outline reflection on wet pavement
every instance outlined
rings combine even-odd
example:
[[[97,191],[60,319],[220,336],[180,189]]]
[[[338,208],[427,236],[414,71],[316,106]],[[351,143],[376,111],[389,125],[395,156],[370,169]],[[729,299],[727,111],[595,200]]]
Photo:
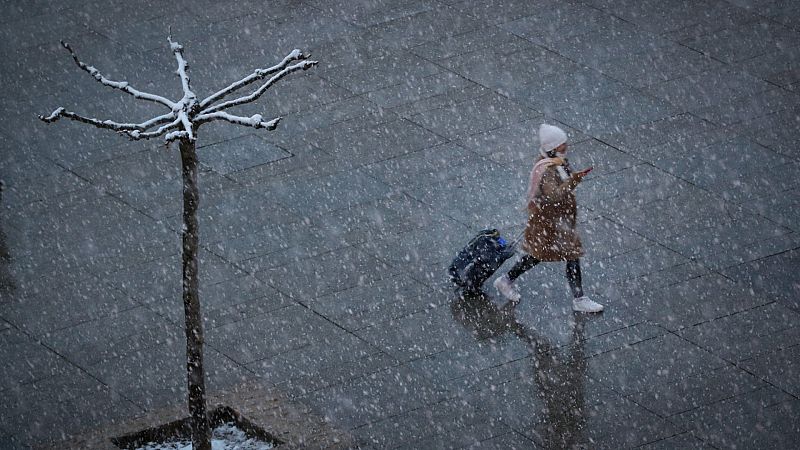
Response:
[[[495,340],[508,333],[517,337],[529,345],[533,362],[532,375],[538,390],[537,395],[543,400],[544,408],[532,434],[547,448],[581,448],[584,441],[582,433],[586,423],[584,382],[586,378],[587,366],[584,350],[585,337],[584,332],[586,321],[592,319],[584,314],[575,313],[569,345],[561,348],[555,346],[544,336],[517,320],[515,313],[515,305],[510,302],[499,307],[483,292],[463,292],[454,299],[450,306],[455,320],[474,333],[477,340]]]

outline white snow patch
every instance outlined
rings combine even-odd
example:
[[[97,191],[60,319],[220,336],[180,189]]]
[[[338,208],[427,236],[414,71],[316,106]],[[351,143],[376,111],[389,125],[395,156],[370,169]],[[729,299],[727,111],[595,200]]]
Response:
[[[212,450],[266,450],[275,448],[271,443],[264,442],[255,438],[248,438],[244,432],[231,423],[227,423],[214,428],[212,432]],[[189,440],[177,440],[175,441],[160,443],[148,443],[143,446],[136,450],[192,450],[193,446]]]

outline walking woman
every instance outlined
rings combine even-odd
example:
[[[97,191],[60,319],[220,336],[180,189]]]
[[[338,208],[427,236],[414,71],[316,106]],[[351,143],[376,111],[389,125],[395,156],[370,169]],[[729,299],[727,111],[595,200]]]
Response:
[[[493,285],[501,294],[514,303],[520,302],[520,294],[513,283],[518,277],[541,262],[566,262],[566,275],[573,297],[573,311],[594,313],[603,311],[603,306],[584,295],[581,279],[580,258],[583,254],[581,242],[576,230],[577,214],[577,202],[573,191],[592,168],[573,173],[565,156],[567,151],[567,135],[561,128],[543,123],[539,128],[540,155],[531,172],[527,198],[529,216],[522,243],[522,248],[525,252],[508,273],[496,279]]]

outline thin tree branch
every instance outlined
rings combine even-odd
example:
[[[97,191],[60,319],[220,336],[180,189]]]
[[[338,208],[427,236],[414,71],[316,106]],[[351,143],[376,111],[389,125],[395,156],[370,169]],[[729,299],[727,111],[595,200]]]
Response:
[[[206,114],[218,111],[257,100],[268,89],[283,77],[293,72],[300,70],[305,70],[317,64],[317,61],[303,61],[303,62],[286,67],[278,72],[257,90],[250,95],[221,103],[207,108],[201,111],[201,114]]]
[[[108,129],[121,132],[128,131],[143,131],[154,126],[174,118],[174,113],[165,114],[138,124],[132,123],[121,123],[109,120],[102,120],[83,116],[68,110],[60,106],[48,116],[38,115],[39,119],[47,123],[51,123],[56,121],[63,117],[73,120],[93,125],[99,128]]]
[[[120,90],[137,98],[161,104],[171,109],[175,108],[175,103],[161,96],[140,91],[130,86],[128,82],[124,81],[116,81],[108,79],[98,70],[94,66],[89,66],[79,60],[79,59],[68,43],[61,41],[62,45],[71,55],[76,64],[83,70],[90,74],[93,78],[102,84],[109,87]]]
[[[264,69],[256,69],[253,73],[204,99],[199,104],[202,109],[209,105],[233,92],[254,82],[262,79],[285,68],[290,62],[298,60],[305,60],[309,56],[304,54],[298,49],[293,49],[281,62],[274,66]]]
[[[169,35],[168,40],[170,47],[176,58],[178,65],[177,73],[180,77],[184,94],[184,99],[181,101],[186,105],[186,101],[190,101],[196,99],[196,95],[191,91],[190,84],[190,80],[187,71],[188,64],[183,57],[183,46],[176,42],[173,42]]]
[[[119,132],[123,134],[133,140],[151,139],[152,138],[158,137],[168,131],[177,127],[181,125],[182,121],[178,118],[175,118],[172,122],[168,123],[153,131],[147,132],[142,131],[138,130],[124,130]]]
[[[162,124],[167,122],[176,118],[174,111],[169,113],[162,115],[141,123],[139,128],[142,132],[154,126]]]
[[[198,115],[195,119],[196,123],[199,124],[217,120],[224,120],[234,124],[253,127],[257,129],[262,128],[269,130],[274,130],[282,118],[281,116],[265,122],[263,120],[263,116],[259,114],[256,114],[250,117],[236,116],[223,111],[216,112]]]

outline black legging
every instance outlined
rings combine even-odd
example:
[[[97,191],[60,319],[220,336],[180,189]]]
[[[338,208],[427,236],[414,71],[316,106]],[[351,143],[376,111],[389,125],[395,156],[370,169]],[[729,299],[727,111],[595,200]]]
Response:
[[[571,290],[575,298],[583,296],[580,263],[578,259],[566,261],[566,276]],[[537,265],[540,261],[531,255],[525,254],[518,260],[508,273],[509,280],[513,281],[525,272]]]

